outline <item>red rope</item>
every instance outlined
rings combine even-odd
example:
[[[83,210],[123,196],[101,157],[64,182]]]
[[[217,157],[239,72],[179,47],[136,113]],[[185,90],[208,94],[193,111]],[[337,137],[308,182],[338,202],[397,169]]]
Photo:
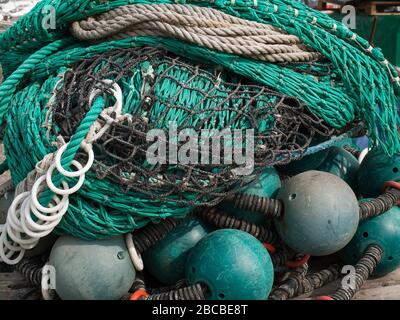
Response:
[[[140,289],[138,290],[131,295],[130,300],[134,301],[139,300],[139,299],[148,297],[149,295],[146,291],[145,289]]]
[[[310,255],[305,255],[301,260],[289,261],[287,263],[287,267],[292,269],[297,268],[302,266],[309,261],[310,257]]]
[[[395,181],[389,181],[384,184],[383,191],[386,192],[389,188],[393,188],[399,190],[400,190],[400,183]],[[398,206],[400,206],[400,200],[398,200],[397,205]]]

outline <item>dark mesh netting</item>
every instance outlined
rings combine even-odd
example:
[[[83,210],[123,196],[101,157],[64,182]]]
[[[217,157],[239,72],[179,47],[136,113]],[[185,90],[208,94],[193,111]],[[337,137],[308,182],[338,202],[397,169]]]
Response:
[[[78,62],[65,74],[63,87],[58,94],[59,103],[54,112],[54,122],[58,125],[59,133],[68,141],[89,109],[89,96],[96,88],[105,94],[111,86],[102,80],[109,79],[119,84],[123,93],[123,113],[132,115],[121,122],[115,123],[95,145],[96,153],[95,169],[98,179],[110,178],[125,189],[140,192],[159,200],[169,199],[182,204],[213,205],[229,192],[233,192],[256,177],[259,172],[267,166],[287,163],[302,156],[314,137],[327,137],[337,132],[311,114],[303,103],[262,86],[251,84],[248,80],[215,66],[195,64],[161,49],[145,47],[122,50],[112,50],[94,58]],[[166,162],[151,164],[146,157],[148,149],[156,142],[166,145]],[[152,129],[163,129],[166,134],[148,142],[145,137]],[[254,170],[249,170],[249,163],[235,161],[241,154],[244,158],[250,154],[254,161]],[[174,160],[174,154],[194,155],[189,163]],[[178,134],[190,129],[190,133],[183,139],[170,135],[174,123]],[[196,150],[189,141],[194,139],[198,142]],[[213,147],[215,141],[220,141],[218,149]],[[254,146],[250,139],[245,135],[254,136]],[[249,133],[248,129],[254,129],[254,134]],[[231,129],[228,135],[226,129]]]

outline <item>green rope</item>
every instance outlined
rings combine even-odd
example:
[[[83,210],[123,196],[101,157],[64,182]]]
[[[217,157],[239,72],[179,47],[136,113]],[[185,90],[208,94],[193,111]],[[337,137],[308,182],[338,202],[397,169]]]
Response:
[[[69,143],[61,159],[61,163],[62,167],[66,169],[70,167],[71,162],[74,160],[75,156],[81,145],[88,133],[90,128],[97,119],[102,111],[105,104],[104,98],[100,96],[93,103],[93,105],[88,112]],[[50,189],[46,189],[41,196],[40,201],[45,206],[49,204],[53,195]],[[62,181],[64,176],[58,173],[52,178],[55,186],[59,186]]]
[[[0,87],[0,124],[6,124],[4,139],[5,150],[14,185],[23,180],[26,176],[45,155],[56,151],[57,126],[52,125],[50,101],[59,82],[70,65],[79,60],[93,57],[108,50],[146,46],[161,47],[192,60],[220,65],[257,83],[265,85],[281,93],[295,97],[304,102],[312,113],[334,128],[345,128],[358,119],[367,125],[372,144],[379,144],[390,156],[399,150],[400,144],[397,130],[399,122],[396,106],[400,92],[400,82],[393,82],[396,72],[392,64],[385,65],[385,59],[380,49],[376,48],[371,49],[369,43],[335,20],[298,2],[283,0],[258,0],[256,7],[253,0],[218,0],[210,1],[190,0],[186,1],[158,0],[149,1],[135,0],[96,1],[84,0],[42,0],[33,10],[0,36],[0,60],[6,80]],[[287,65],[278,65],[215,51],[173,39],[154,37],[139,37],[96,44],[79,42],[70,38],[69,27],[72,22],[108,11],[119,6],[138,4],[177,3],[211,7],[244,19],[270,24],[298,37],[308,46],[322,53],[329,62],[312,64],[311,69],[322,73],[318,77],[304,73],[310,66],[305,64]],[[192,207],[177,207],[173,201],[157,201],[139,192],[131,191],[123,192],[118,185],[108,180],[98,179],[93,172],[88,172],[82,189],[71,197],[68,212],[57,229],[57,233],[67,233],[87,239],[103,238],[124,233],[143,226],[150,221],[172,216],[183,217],[191,211]],[[101,110],[108,105],[106,101],[99,97],[94,103],[72,138],[62,160],[62,165],[67,169],[74,158],[82,141]],[[138,108],[139,98],[132,88],[139,88],[143,80],[138,72],[134,77],[122,79],[120,83],[124,96],[124,113],[133,113]],[[44,30],[42,8],[50,4],[56,8],[56,29]],[[165,82],[155,89],[159,95],[173,96],[176,89],[173,83]],[[175,112],[167,114],[158,125],[163,126],[170,120],[184,121],[184,113]],[[217,123],[222,124],[232,115],[228,113],[215,114],[215,121],[208,124],[209,128],[214,128]],[[182,105],[196,105],[199,98],[194,94],[180,96]],[[162,110],[162,104],[154,106],[149,118],[154,122]],[[46,190],[40,199],[43,204],[50,202],[52,193]],[[188,76],[179,71],[177,75],[181,81],[189,81]],[[62,177],[55,175],[54,182],[59,185]],[[237,128],[244,128],[244,123],[236,123]],[[270,126],[270,122],[264,121],[265,130]],[[207,83],[198,83],[199,86],[206,88]]]
[[[84,0],[75,1],[43,0],[28,15],[21,19],[11,28],[0,36],[0,59],[5,69],[5,75],[12,71],[33,52],[42,46],[55,40],[64,38],[71,22],[108,11],[119,6],[130,4],[178,3],[212,7],[238,17],[264,23],[269,23],[299,37],[309,46],[325,55],[333,64],[337,87],[332,88],[332,82],[316,80],[307,75],[298,74],[294,76],[288,68],[261,62],[230,58],[229,67],[234,71],[266,84],[277,90],[301,98],[318,116],[324,112],[326,100],[336,101],[336,108],[331,110],[322,118],[334,127],[342,127],[353,120],[354,116],[362,118],[368,126],[372,144],[379,144],[390,155],[399,150],[399,139],[397,134],[398,120],[396,105],[400,87],[400,82],[391,82],[396,73],[394,67],[390,65],[386,66],[382,64],[385,60],[380,48],[375,48],[369,51],[369,43],[338,22],[326,15],[297,2],[282,0],[258,1],[255,7],[253,1],[239,0],[234,2],[227,0],[203,1],[183,1],[161,0],[152,1],[130,0],[121,0],[104,2]],[[43,17],[42,8],[49,4],[56,8],[57,29],[53,30],[44,30],[41,24]],[[214,52],[207,52],[206,57],[211,61],[223,62],[225,56]],[[176,51],[185,52],[192,47],[175,41],[166,47],[175,47]],[[348,114],[344,122],[336,119],[342,119],[341,110]],[[308,88],[316,89],[314,93]],[[192,51],[198,51],[195,47]]]

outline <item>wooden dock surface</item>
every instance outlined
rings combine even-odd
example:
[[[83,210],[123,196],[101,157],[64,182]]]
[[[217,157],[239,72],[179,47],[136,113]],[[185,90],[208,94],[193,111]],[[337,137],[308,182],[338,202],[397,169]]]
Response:
[[[400,300],[400,269],[399,269],[383,277],[369,280],[366,283],[361,289],[355,296],[352,300]],[[340,282],[340,279],[322,288],[316,290],[311,293],[306,294],[296,298],[296,300],[332,294],[338,286]]]
[[[384,277],[376,279],[370,279],[356,295],[353,300],[400,300],[400,268],[396,271],[391,273]],[[0,273],[0,300],[37,300],[41,299],[40,291],[27,282],[17,271],[12,273]],[[295,300],[302,300],[323,295],[329,295],[337,288],[339,281],[336,281],[322,288],[296,298]]]

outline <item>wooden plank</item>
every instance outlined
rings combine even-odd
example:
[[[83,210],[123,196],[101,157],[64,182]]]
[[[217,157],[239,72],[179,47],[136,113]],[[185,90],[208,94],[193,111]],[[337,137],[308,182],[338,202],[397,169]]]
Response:
[[[22,275],[17,272],[11,273],[0,273],[0,300],[39,300],[41,296],[37,288],[29,283],[24,279]]]
[[[400,11],[395,11],[385,12],[384,10],[389,8],[391,7],[395,7],[400,6],[400,1],[373,1],[369,2],[364,2],[357,6],[357,9],[362,9],[364,10],[366,14],[374,16],[381,16],[396,15],[400,15]]]
[[[357,10],[364,11],[367,15],[376,16],[383,16],[400,15],[400,11],[396,11],[386,12],[384,10],[390,7],[395,7],[400,6],[400,1],[380,1],[364,2],[356,3],[352,2],[344,3],[339,3],[334,0],[319,0],[317,8],[321,11],[322,10],[327,10],[327,4],[332,4],[338,7],[333,8],[329,8],[329,10],[341,10],[342,7],[346,5],[353,5]]]
[[[400,300],[400,269],[399,269],[383,277],[377,278],[373,278],[367,281],[360,291],[355,295],[354,300]],[[313,292],[305,294],[295,299],[296,300],[306,299],[319,296],[332,294],[338,287],[340,283],[340,279],[322,288],[313,291]]]

